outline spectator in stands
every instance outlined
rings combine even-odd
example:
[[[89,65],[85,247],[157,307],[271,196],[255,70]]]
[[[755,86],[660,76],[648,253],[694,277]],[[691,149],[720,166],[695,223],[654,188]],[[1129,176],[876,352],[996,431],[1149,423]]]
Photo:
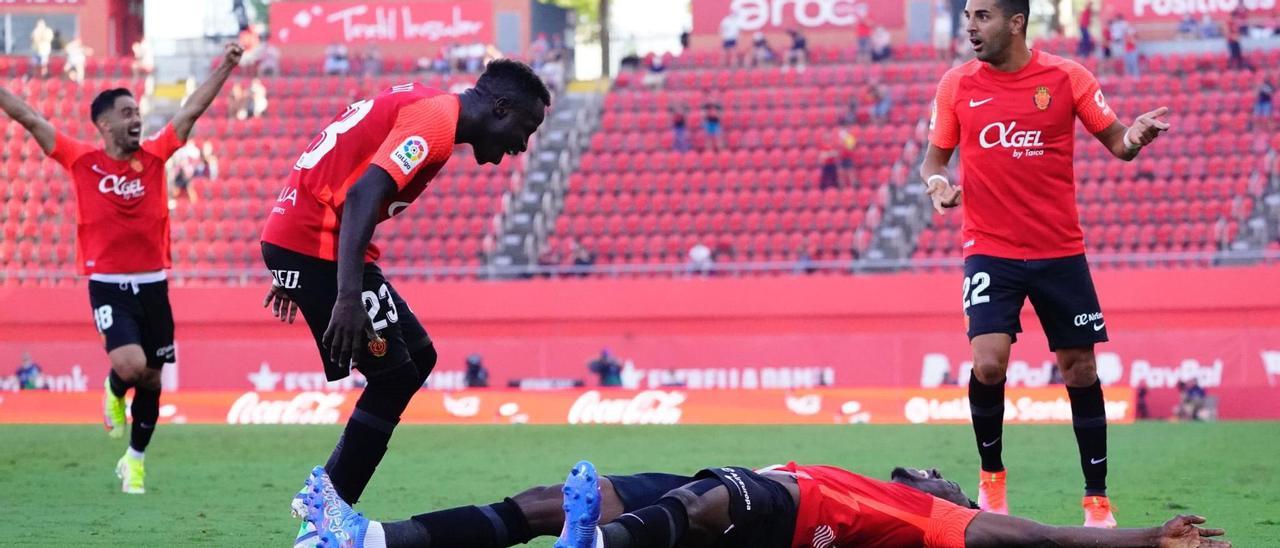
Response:
[[[867,96],[871,105],[871,120],[877,124],[883,124],[888,118],[891,112],[893,103],[893,99],[887,87],[877,80],[873,80],[867,91]]]
[[[691,148],[691,142],[688,130],[688,118],[687,107],[680,103],[674,103],[668,108],[672,118],[673,144],[673,149],[678,152],[688,152]]]
[[[1174,410],[1175,418],[1181,420],[1203,420],[1205,417],[1207,394],[1204,388],[1199,385],[1197,379],[1193,377],[1187,380],[1179,382],[1180,400]]]
[[[170,209],[176,208],[176,201],[179,197],[186,196],[190,203],[195,204],[199,200],[194,183],[195,178],[201,173],[207,173],[207,167],[203,165],[203,159],[201,150],[193,139],[188,141],[171,156],[168,164],[170,180]]]
[[[763,32],[757,31],[753,34],[752,43],[751,66],[755,67],[762,66],[774,63],[777,59],[777,55],[769,44],[767,38]]]
[[[250,116],[255,117],[260,117],[264,115],[268,107],[267,90],[261,79],[255,78],[250,82],[248,110]]]
[[[681,46],[681,52],[687,51],[690,47],[691,37],[691,31],[689,28],[685,28],[681,33],[679,37],[679,41]]]
[[[796,248],[795,253],[795,262],[792,273],[796,275],[805,275],[812,274],[817,271],[807,245]]]
[[[850,189],[856,186],[857,180],[856,160],[855,152],[858,142],[856,130],[853,126],[843,126],[837,129],[837,148],[840,164],[840,185]]]
[[[575,272],[580,276],[584,277],[590,274],[595,263],[595,257],[592,252],[575,240],[571,243],[572,256],[572,260]]]
[[[31,356],[28,352],[24,352],[22,356],[22,361],[16,371],[16,377],[18,382],[19,390],[37,390],[45,388],[40,365],[34,362]]]
[[[879,25],[872,34],[871,41],[871,62],[882,62],[890,59],[892,55],[891,44],[891,36],[888,30]]]
[[[562,92],[565,84],[565,75],[564,52],[559,50],[554,50],[549,53],[547,59],[539,68],[537,72],[554,96]]]
[[[466,358],[466,367],[464,377],[464,383],[467,388],[485,388],[489,386],[489,373],[482,363],[482,358],[479,354],[473,353]]]
[[[819,153],[819,159],[821,164],[819,184],[819,188],[823,190],[829,189],[840,188],[839,146],[836,138],[832,136],[824,139],[822,146]]]
[[[604,387],[619,387],[623,386],[622,377],[622,367],[611,355],[609,350],[606,348],[601,350],[600,356],[588,363],[588,370],[599,376],[599,386]]]
[[[1227,67],[1233,70],[1247,69],[1253,72],[1254,68],[1247,62],[1243,55],[1241,43],[1242,31],[1242,26],[1233,13],[1231,20],[1227,24],[1226,34],[1229,56]]]
[[[855,27],[855,34],[857,42],[857,54],[856,59],[858,62],[865,63],[871,61],[872,57],[872,42],[873,28],[868,17],[864,17],[860,17]]]
[[[1219,25],[1207,11],[1202,16],[1199,26],[1199,35],[1201,39],[1210,39],[1222,37],[1222,33]]]
[[[327,47],[325,51],[325,58],[323,66],[324,73],[327,75],[339,75],[344,76],[349,74],[350,66],[349,53],[345,45],[336,43]]]
[[[714,268],[714,260],[712,250],[705,244],[698,242],[689,249],[688,254],[688,272],[692,275],[699,275],[705,277],[711,275]]]
[[[540,274],[544,277],[552,277],[554,274],[553,269],[561,265],[561,257],[554,247],[543,241],[540,247],[539,253],[537,257],[537,266],[544,271]]]
[[[651,55],[647,64],[645,74],[642,80],[644,86],[653,90],[660,90],[665,84],[666,65],[662,55]]]
[[[139,40],[132,45],[132,51],[134,58],[131,68],[134,78],[148,78],[153,74],[155,66],[154,56],[149,46],[145,40]]]
[[[1086,58],[1092,55],[1094,48],[1094,41],[1092,35],[1091,27],[1093,18],[1096,8],[1093,1],[1089,0],[1085,5],[1080,14],[1079,23],[1080,37],[1077,48],[1077,57]]]
[[[704,101],[702,105],[703,129],[713,150],[719,151],[725,149],[725,143],[722,124],[723,105],[718,92],[713,90],[704,90]]]
[[[234,83],[228,97],[228,110],[232,117],[238,120],[246,120],[249,116],[249,101],[248,92],[238,83]]]
[[[1126,25],[1125,33],[1122,38],[1124,51],[1124,63],[1126,75],[1132,78],[1137,78],[1140,76],[1139,55],[1137,39],[1137,30],[1131,25]]]
[[[64,66],[64,72],[67,78],[78,85],[83,83],[86,68],[87,56],[92,55],[92,49],[84,45],[82,41],[77,37],[68,43],[65,48],[66,58],[66,62]]]
[[[281,71],[281,52],[273,43],[268,40],[263,42],[260,48],[261,53],[256,68],[256,74],[259,76],[278,76]]]
[[[731,11],[720,23],[720,36],[722,41],[723,55],[722,63],[726,66],[732,67],[739,65],[739,55],[737,50],[738,38],[741,30],[738,16],[735,11]]]
[[[1273,109],[1273,99],[1276,89],[1271,77],[1266,75],[1259,85],[1257,91],[1257,98],[1255,103],[1254,116],[1268,121],[1272,117]]]
[[[374,77],[381,75],[383,71],[383,58],[379,47],[375,45],[366,51],[362,59],[362,75],[367,78]]]
[[[954,35],[952,14],[947,0],[936,0],[934,6],[933,31],[933,44],[939,60],[950,61],[953,55],[953,43]]]
[[[807,37],[796,28],[791,28],[787,32],[792,42],[791,47],[787,55],[787,64],[783,69],[793,68],[798,72],[805,72],[809,56],[809,51],[807,47]]]
[[[241,30],[238,35],[238,42],[245,51],[244,56],[251,64],[256,63],[257,58],[260,54],[259,48],[261,44],[261,29],[256,27],[256,25],[249,25]]]
[[[39,19],[36,23],[31,35],[31,45],[35,64],[42,78],[48,77],[48,67],[51,54],[53,49],[54,31],[47,25],[43,19]]]
[[[214,151],[212,141],[205,141],[201,149],[201,169],[197,170],[196,177],[203,177],[216,182],[220,174],[219,161]]]
[[[1189,11],[1179,22],[1177,28],[1177,37],[1184,40],[1198,38],[1198,25],[1192,14]]]

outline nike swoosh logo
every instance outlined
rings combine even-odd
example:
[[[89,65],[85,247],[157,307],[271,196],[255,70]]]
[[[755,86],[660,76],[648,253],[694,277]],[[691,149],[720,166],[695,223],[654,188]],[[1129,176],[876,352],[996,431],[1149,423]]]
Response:
[[[1103,322],[1099,324],[1093,324],[1093,330],[1096,332],[1102,330],[1105,326],[1105,322]]]
[[[971,99],[969,101],[969,105],[972,109],[983,105],[994,100],[994,97],[979,101],[975,101]]]
[[[990,447],[994,445],[1000,441],[1000,438],[996,438],[996,439],[990,442],[982,442],[982,447],[986,448]]]
[[[1093,465],[1099,464],[1107,460],[1107,457],[1104,457],[1100,459],[1090,459],[1091,464],[1095,464]]]

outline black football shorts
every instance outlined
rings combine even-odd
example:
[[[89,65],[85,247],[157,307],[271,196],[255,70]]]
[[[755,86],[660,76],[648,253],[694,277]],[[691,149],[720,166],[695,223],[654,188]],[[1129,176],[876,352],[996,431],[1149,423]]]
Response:
[[[171,306],[169,302],[167,280],[145,283],[119,283],[90,280],[89,285],[89,298],[96,327],[104,339],[105,347],[108,352],[125,345],[136,344],[143,348],[148,369],[161,369],[165,364],[176,362],[175,329]]]
[[[290,298],[297,304],[313,336],[323,362],[328,380],[333,381],[347,377],[353,367],[359,369],[366,377],[373,377],[411,361],[410,355],[432,344],[427,333],[408,305],[392,287],[376,264],[367,262],[364,269],[362,300],[376,332],[385,342],[385,348],[371,348],[367,341],[360,345],[350,364],[339,364],[330,359],[330,352],[323,344],[323,336],[328,326],[337,295],[337,263],[301,254],[267,243],[262,244],[264,261],[272,275],[274,284],[285,289]],[[375,355],[374,350],[381,351],[381,355]]]
[[[1043,327],[1051,350],[1088,347],[1108,340],[1105,322],[1085,254],[1067,257],[1039,260],[1020,260],[978,255],[967,256],[964,265],[963,304],[967,322],[968,337],[972,339],[982,334],[1003,333],[1014,338],[1022,331],[1020,316],[1024,301],[1029,298]]]

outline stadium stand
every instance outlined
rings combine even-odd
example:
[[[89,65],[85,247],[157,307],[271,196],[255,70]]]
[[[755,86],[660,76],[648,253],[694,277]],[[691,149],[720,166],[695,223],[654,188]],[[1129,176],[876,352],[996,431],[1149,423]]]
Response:
[[[867,256],[946,260],[958,256],[959,214],[934,218],[919,195],[914,175],[934,86],[947,65],[937,62],[928,46],[906,46],[892,63],[858,65],[851,50],[817,46],[807,72],[721,68],[717,51],[693,52],[669,60],[664,90],[644,88],[634,73],[622,74],[605,100],[601,127],[558,197],[546,209],[549,230],[540,231],[534,250],[546,244],[566,257],[571,240],[590,248],[602,265],[667,265],[650,270],[661,275],[682,272],[691,246],[702,244],[716,251],[716,261],[792,263],[800,257],[850,263]],[[1262,236],[1256,246],[1275,249],[1280,210],[1274,160],[1280,136],[1253,129],[1252,93],[1260,74],[1227,70],[1225,53],[1148,56],[1142,79],[1123,77],[1115,67],[1099,76],[1114,108],[1127,119],[1162,102],[1171,106],[1176,130],[1132,164],[1114,161],[1081,130],[1077,152],[1078,200],[1089,246],[1096,253],[1210,252],[1236,245],[1241,228],[1253,218]],[[271,105],[264,117],[238,121],[230,115],[225,93],[197,126],[196,141],[212,141],[222,164],[218,181],[198,183],[199,202],[179,199],[172,212],[174,272],[221,284],[258,275],[261,220],[295,157],[330,117],[352,99],[413,77],[411,61],[388,61],[386,74],[372,79],[320,76],[318,63],[287,62],[282,76],[264,79]],[[523,186],[523,162],[508,162],[499,168],[479,167],[465,154],[452,161],[425,200],[378,230],[387,266],[424,276],[485,266],[501,233],[506,201]],[[7,183],[0,191],[0,264],[6,283],[70,284],[74,282],[74,217],[69,180],[13,122],[4,120],[0,160]],[[28,59],[0,60],[0,78],[61,128],[85,140],[98,139],[87,117],[88,103],[97,90],[120,85],[140,92],[143,82],[130,78],[128,59],[90,59],[84,88],[59,79],[27,79]],[[857,119],[854,185],[819,189],[824,151],[851,103],[872,81],[886,87],[895,104],[883,124]],[[721,94],[726,148],[713,151],[703,134],[699,106],[710,88]],[[688,104],[692,151],[675,152],[668,106]],[[1280,51],[1254,52],[1258,66],[1280,66]],[[430,75],[424,83],[448,89],[467,80]],[[1074,43],[1062,39],[1038,44],[1047,50],[1066,54]],[[43,273],[31,278],[13,275],[18,272]],[[1098,72],[1096,59],[1084,63]]]

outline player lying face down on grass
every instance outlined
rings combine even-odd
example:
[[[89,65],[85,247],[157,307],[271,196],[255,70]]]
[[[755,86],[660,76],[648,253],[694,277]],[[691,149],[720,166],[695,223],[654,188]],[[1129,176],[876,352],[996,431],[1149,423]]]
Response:
[[[692,476],[652,473],[621,476],[599,476],[591,463],[583,461],[575,465],[562,485],[532,488],[495,504],[440,510],[397,522],[373,522],[352,510],[335,492],[320,466],[305,482],[307,519],[316,530],[298,541],[326,546],[359,547],[493,548],[523,544],[534,538],[559,534],[556,548],[658,548],[710,546],[761,548],[819,548],[865,546],[989,547],[1064,546],[1228,547],[1230,543],[1212,538],[1225,531],[1197,527],[1205,520],[1197,516],[1178,516],[1158,527],[1135,529],[1104,529],[1050,526],[1026,519],[982,512],[955,482],[947,480],[935,469],[894,468],[888,481],[872,479],[838,467],[789,464],[755,470],[738,467],[707,468]]]
[[[395,428],[411,399],[422,388],[438,357],[427,332],[376,263],[382,252],[371,242],[376,225],[405,211],[424,191],[453,153],[455,144],[469,144],[478,163],[499,164],[505,156],[524,152],[552,102],[547,88],[528,65],[507,59],[490,62],[474,87],[456,95],[414,83],[399,84],[349,106],[320,131],[296,162],[270,211],[262,239],[263,259],[274,280],[264,303],[280,321],[292,322],[300,310],[317,346],[328,381],[346,378],[355,367],[368,381],[325,467],[341,497],[354,503],[358,501],[384,455]],[[295,516],[302,517],[295,498]]]

